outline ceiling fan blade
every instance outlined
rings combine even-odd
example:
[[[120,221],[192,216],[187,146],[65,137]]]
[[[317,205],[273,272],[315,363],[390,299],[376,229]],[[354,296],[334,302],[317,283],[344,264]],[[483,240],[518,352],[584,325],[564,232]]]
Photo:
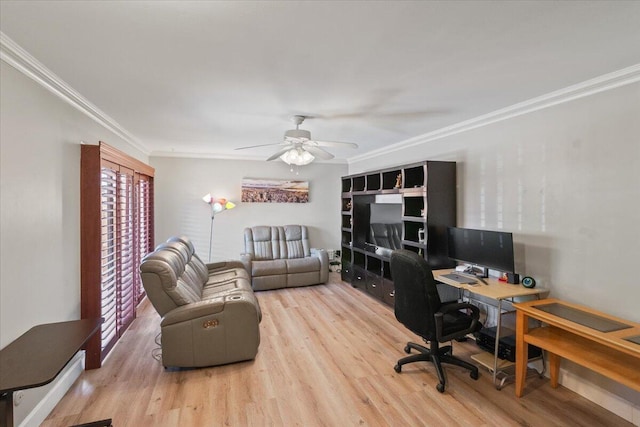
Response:
[[[282,143],[263,144],[261,145],[249,146],[236,148],[233,150],[241,150],[255,148],[261,147],[272,146],[283,145],[284,143],[280,142]]]
[[[315,142],[318,146],[339,147],[358,148],[358,144],[349,142],[329,141],[314,141],[316,140],[312,141]]]
[[[334,155],[328,152],[323,149],[316,146],[310,145],[305,145],[303,149],[309,152],[316,157],[317,157],[324,160],[328,160],[334,158]]]
[[[285,149],[280,150],[268,158],[267,161],[270,161],[278,159],[280,156],[293,148],[293,147],[289,145],[284,148]]]

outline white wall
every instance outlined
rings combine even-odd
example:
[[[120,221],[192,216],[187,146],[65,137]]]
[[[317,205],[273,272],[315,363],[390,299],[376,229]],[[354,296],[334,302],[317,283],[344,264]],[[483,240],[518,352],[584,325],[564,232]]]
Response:
[[[551,291],[550,296],[585,305],[640,323],[640,288],[637,265],[640,251],[640,82],[624,86],[409,148],[351,164],[349,174],[426,159],[457,161],[458,170],[458,226],[513,231],[516,247],[516,266],[519,272],[532,276]],[[606,391],[611,391],[636,405],[634,423],[640,423],[640,394],[589,373],[580,372],[579,378],[588,378]],[[576,386],[585,395],[592,395],[593,387]]]
[[[2,61],[0,67],[0,282],[0,349],[37,324],[80,319],[80,141],[95,144],[101,139],[143,160],[147,160],[139,153],[132,151],[127,144],[91,119]],[[25,397],[15,413],[16,423],[20,423],[42,398],[49,387],[25,391]]]
[[[208,256],[210,225],[210,207],[202,201],[202,196],[210,192],[215,197],[224,197],[237,204],[234,209],[217,214],[214,221],[212,260],[237,259],[244,250],[243,239],[243,229],[248,226],[267,225],[303,224],[309,227],[311,245],[319,248],[340,249],[340,177],[347,174],[347,164],[314,163],[299,168],[299,175],[291,172],[289,166],[281,162],[151,157],[150,164],[156,169],[155,188],[155,236],[157,245],[172,235],[185,234],[193,240],[198,254],[205,260]],[[297,179],[309,181],[309,203],[241,203],[241,178]]]

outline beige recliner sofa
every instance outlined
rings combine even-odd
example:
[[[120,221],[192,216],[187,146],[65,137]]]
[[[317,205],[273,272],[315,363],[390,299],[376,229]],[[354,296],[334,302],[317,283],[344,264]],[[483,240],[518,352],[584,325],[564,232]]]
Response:
[[[307,227],[302,225],[286,225],[284,226],[256,226],[244,229],[244,237],[245,253],[241,254],[241,260],[251,277],[252,288],[256,291],[318,284],[327,282],[329,273],[329,263],[327,251],[310,247]]]
[[[172,237],[144,258],[140,267],[141,278],[148,298],[162,319],[161,326],[162,363],[166,367],[200,367],[224,364],[255,358],[260,341],[259,326],[261,315],[259,304],[252,291],[248,273],[239,261],[221,262],[206,264],[197,256],[190,240],[184,237]]]

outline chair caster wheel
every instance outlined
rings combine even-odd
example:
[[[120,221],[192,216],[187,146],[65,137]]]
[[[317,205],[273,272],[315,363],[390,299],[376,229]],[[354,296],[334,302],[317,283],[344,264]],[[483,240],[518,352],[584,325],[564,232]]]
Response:
[[[479,374],[478,370],[475,370],[470,372],[470,376],[473,380],[477,380],[479,378]]]
[[[401,365],[397,364],[394,367],[394,369],[396,373],[400,373],[402,369]]]
[[[408,354],[411,352],[411,348],[407,345],[406,347],[405,345],[404,352]]]
[[[445,385],[441,383],[439,383],[436,387],[437,391],[441,393],[444,393],[445,389]]]

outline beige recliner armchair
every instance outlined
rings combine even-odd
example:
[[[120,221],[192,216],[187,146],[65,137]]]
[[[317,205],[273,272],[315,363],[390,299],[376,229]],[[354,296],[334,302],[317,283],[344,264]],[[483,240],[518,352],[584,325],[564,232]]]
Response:
[[[142,260],[140,271],[143,285],[150,301],[161,317],[162,362],[165,367],[200,367],[224,364],[255,358],[260,340],[259,329],[261,310],[251,288],[248,274],[240,262],[235,261],[206,264],[196,255],[192,243],[185,237],[175,237],[162,244]]]
[[[309,243],[307,227],[302,225],[287,225],[283,226],[257,226],[244,229],[245,252],[241,256],[241,260],[251,277],[252,290],[266,290],[290,287],[313,285],[327,282],[329,271],[329,262],[326,250],[311,248]]]

